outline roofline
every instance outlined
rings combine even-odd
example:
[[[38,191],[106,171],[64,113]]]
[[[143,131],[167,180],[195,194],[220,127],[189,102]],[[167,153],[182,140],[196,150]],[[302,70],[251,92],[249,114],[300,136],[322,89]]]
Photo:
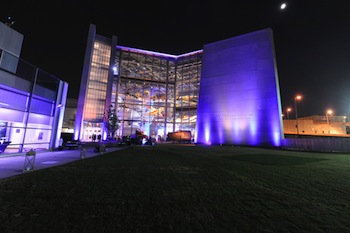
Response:
[[[194,51],[192,52],[186,53],[179,55],[175,55],[163,53],[146,50],[142,49],[134,48],[123,46],[117,45],[116,48],[121,50],[126,51],[132,52],[145,54],[147,55],[163,57],[175,59],[175,60],[182,57],[194,55],[203,52],[203,49]]]

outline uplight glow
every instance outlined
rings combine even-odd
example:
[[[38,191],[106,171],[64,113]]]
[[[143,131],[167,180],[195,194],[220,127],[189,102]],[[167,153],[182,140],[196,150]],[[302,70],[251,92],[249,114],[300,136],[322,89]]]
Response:
[[[208,142],[219,145],[223,144],[257,146],[268,146],[277,147],[282,145],[282,119],[280,115],[281,109],[278,79],[275,64],[275,57],[273,47],[272,30],[267,29],[217,42],[204,46],[202,72],[198,105],[197,112],[197,135],[196,139],[198,143],[208,144]]]

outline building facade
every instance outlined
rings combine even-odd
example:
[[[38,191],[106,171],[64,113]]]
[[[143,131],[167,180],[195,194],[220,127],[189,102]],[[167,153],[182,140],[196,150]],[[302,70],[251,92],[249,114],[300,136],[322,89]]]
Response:
[[[90,25],[77,108],[74,133],[74,137],[83,141],[90,141],[94,135],[100,135],[106,140],[106,130],[103,124],[106,112],[110,106],[116,110],[119,126],[115,137],[132,136],[139,132],[143,134],[165,140],[168,133],[179,131],[190,131],[194,141],[196,141],[197,136],[203,134],[206,123],[198,125],[198,105],[202,74],[207,78],[215,78],[218,83],[223,80],[220,76],[221,70],[217,68],[214,72],[203,67],[203,56],[207,53],[206,67],[210,67],[208,61],[218,56],[210,54],[210,45],[207,50],[199,50],[180,55],[174,55],[121,46],[117,42],[117,37],[107,38],[97,34],[95,25]],[[254,70],[256,79],[264,83],[265,76],[259,74],[267,72],[268,79],[266,85],[257,87],[254,92],[269,94],[269,102],[260,109],[260,114],[269,111],[269,117],[263,119],[268,123],[273,122],[274,128],[263,127],[255,122],[261,120],[251,116],[249,122],[245,119],[245,124],[256,124],[258,131],[254,132],[257,137],[253,145],[259,145],[258,140],[273,146],[279,146],[283,134],[278,82],[274,58],[274,53],[270,36],[265,42],[251,40],[251,50],[258,46],[265,48],[259,55],[263,57],[268,57],[267,61],[263,59],[255,60],[261,64]],[[253,131],[250,126],[245,129],[231,128],[223,129],[227,133],[221,141],[211,138],[213,143],[225,143],[236,144],[228,131],[247,130]],[[241,111],[237,108],[233,109],[227,104],[215,109],[214,115],[224,112],[228,115],[236,114],[231,111]],[[236,83],[240,79],[247,83],[257,82],[255,80],[235,73],[238,69],[230,71]],[[228,46],[224,53],[225,57],[235,45],[230,40]],[[241,121],[233,118],[223,124],[236,124]],[[202,102],[211,94],[202,91]],[[207,114],[206,105],[202,105],[200,114]],[[206,139],[200,136],[198,143],[207,143]],[[217,107],[224,102],[215,98]],[[239,141],[238,144],[250,144],[250,141]],[[250,110],[260,107],[253,103]],[[216,117],[206,118],[217,122]],[[240,91],[240,99],[246,98]],[[258,53],[250,53],[249,56],[256,56]],[[265,101],[258,100],[260,105]],[[220,92],[211,95],[220,95]],[[257,113],[252,111],[246,114]],[[264,63],[268,63],[268,69]],[[216,127],[211,130],[218,130]],[[267,34],[272,34],[269,30]],[[258,93],[255,98],[259,98]]]
[[[131,136],[137,131],[149,136],[154,136],[159,139],[165,139],[168,132],[183,130],[190,130],[194,136],[201,66],[202,50],[196,51],[178,56],[132,48],[116,45],[116,37],[110,39],[97,35],[95,26],[91,24],[80,90],[75,127],[76,138],[83,140],[91,140],[93,135],[107,135],[103,125],[103,119],[107,108],[111,105],[115,107],[119,125],[116,137]]]
[[[272,30],[268,29],[264,29],[204,45],[203,60],[200,85],[199,102],[198,101],[196,139],[197,143],[214,144],[245,145],[246,146],[269,146],[280,147],[284,138],[283,129],[283,124],[281,116],[281,104],[277,68],[274,47]]]
[[[298,124],[296,119],[283,119],[284,127],[284,131],[286,135],[294,135],[298,133],[302,136],[302,135],[323,136],[327,136],[350,137],[350,123],[347,116],[329,116],[315,115],[311,116],[298,118]],[[297,123],[299,129],[297,133],[297,130],[296,125]]]
[[[23,41],[23,35],[4,24],[0,22],[0,143],[4,144],[6,141],[9,145],[5,148],[7,152],[22,152],[31,149],[53,149],[57,147],[61,131],[68,88],[68,84],[48,73],[20,59],[20,55]]]

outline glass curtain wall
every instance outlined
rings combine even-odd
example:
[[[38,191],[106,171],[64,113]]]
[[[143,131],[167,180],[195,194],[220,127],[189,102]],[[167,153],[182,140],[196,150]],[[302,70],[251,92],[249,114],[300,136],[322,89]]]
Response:
[[[181,57],[177,59],[176,66],[176,97],[175,120],[175,131],[191,131],[191,136],[195,135],[195,130],[197,115],[197,108],[199,89],[200,80],[200,76],[202,61],[202,53],[198,53],[193,55]]]
[[[86,102],[84,108],[84,131],[83,135],[82,140],[92,140],[94,135],[97,137],[103,134],[103,120],[105,108],[105,104],[107,92],[108,78],[109,66],[111,51],[111,46],[105,43],[99,41],[95,41],[93,50],[91,67],[89,75],[87,93],[86,98]]]
[[[151,56],[145,54],[119,50],[117,53],[117,64],[119,65],[118,80],[113,88],[112,99],[116,100],[117,114],[120,125],[117,135],[119,137],[128,136],[133,137],[137,131],[145,135],[160,138],[164,138],[164,126],[166,128],[167,118],[172,118],[173,114],[171,111],[167,116],[167,109],[173,107],[173,103],[165,101],[168,94],[174,96],[174,84],[167,81],[169,75],[168,70],[169,63],[175,63],[163,57]],[[118,94],[114,94],[117,89]]]
[[[189,130],[194,134],[196,118],[196,112],[198,96],[201,65],[201,54],[185,57],[177,60],[173,57],[161,56],[153,56],[148,54],[131,51],[118,50],[117,53],[115,72],[116,78],[113,84],[112,99],[112,104],[116,106],[118,119],[120,126],[117,132],[117,137],[132,136],[138,131],[145,135],[155,137],[159,140],[165,140],[168,132],[173,132],[179,130]]]

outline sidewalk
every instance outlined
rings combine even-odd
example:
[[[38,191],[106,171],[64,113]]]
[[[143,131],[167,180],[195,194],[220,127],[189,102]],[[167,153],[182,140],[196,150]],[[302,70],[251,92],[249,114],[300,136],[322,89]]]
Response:
[[[34,169],[31,171],[24,171],[25,159],[25,153],[15,154],[8,154],[0,156],[0,179],[8,178],[9,177],[23,174],[27,172],[32,172],[36,170],[43,169],[64,164],[67,163],[78,160],[81,160],[81,151],[78,149],[74,150],[50,151],[38,151],[35,157],[34,165]],[[129,145],[124,147],[108,147],[104,153],[95,152],[93,147],[86,148],[85,159],[101,155],[107,153],[124,149],[129,148]]]

